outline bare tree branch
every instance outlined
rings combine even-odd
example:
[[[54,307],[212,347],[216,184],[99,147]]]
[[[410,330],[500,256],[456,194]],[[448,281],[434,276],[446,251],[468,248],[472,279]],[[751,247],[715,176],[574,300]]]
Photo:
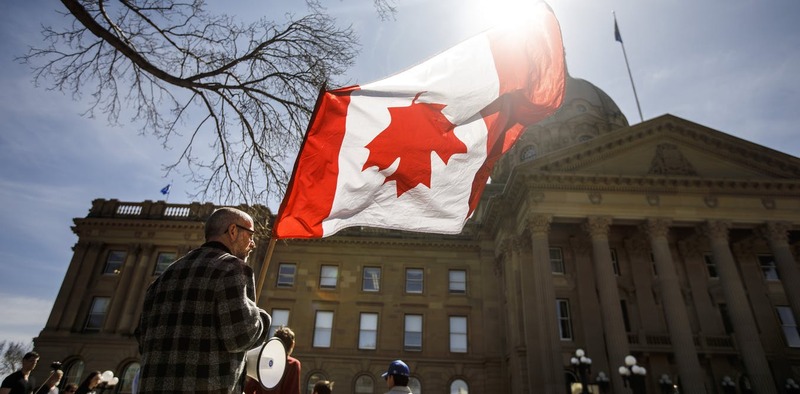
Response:
[[[350,67],[357,52],[356,36],[349,27],[341,28],[313,0],[307,15],[280,24],[264,19],[246,25],[229,16],[207,14],[203,0],[60,0],[74,20],[70,26],[59,29],[43,27],[44,47],[31,49],[18,59],[32,67],[35,82],[89,101],[85,116],[104,114],[112,124],[136,124],[142,132],[157,137],[167,149],[178,143],[182,146],[175,161],[164,167],[165,172],[178,171],[197,184],[195,198],[210,199],[225,203],[266,204],[283,193],[289,177],[287,168],[298,149],[320,88]],[[394,12],[393,0],[375,0],[377,12]],[[390,5],[379,9],[378,4]]]

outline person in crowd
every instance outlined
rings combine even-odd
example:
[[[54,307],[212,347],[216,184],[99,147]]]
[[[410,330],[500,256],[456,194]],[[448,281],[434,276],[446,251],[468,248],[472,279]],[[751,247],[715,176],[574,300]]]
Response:
[[[391,362],[386,372],[381,375],[386,381],[386,385],[391,389],[384,394],[400,394],[402,393],[407,394],[412,392],[408,386],[410,371],[408,365],[401,360],[396,360]]]
[[[29,375],[37,365],[39,358],[39,354],[33,351],[32,351],[25,354],[22,359],[22,368],[6,377],[0,386],[0,394],[32,394],[36,388],[35,379]]]
[[[101,381],[101,375],[102,375],[100,371],[94,371],[89,374],[77,388],[75,394],[96,394],[96,390]]]
[[[301,364],[299,360],[291,356],[295,345],[295,334],[288,326],[280,326],[275,332],[273,336],[281,341],[287,353],[287,359],[284,374],[280,381],[274,388],[267,390],[256,379],[248,379],[245,389],[245,394],[263,394],[267,393],[290,394],[301,394],[300,384],[301,370]]]
[[[36,392],[36,394],[58,394],[59,392],[58,386],[63,376],[63,371],[60,369],[54,369],[48,378],[44,383]]]
[[[325,380],[320,380],[315,383],[312,394],[331,394],[334,386],[334,382]]]
[[[146,290],[142,313],[136,335],[141,355],[141,365],[138,387],[140,393],[164,392],[179,393],[242,393],[246,351],[263,344],[268,334],[271,318],[267,312],[257,306],[255,299],[255,283],[253,271],[245,262],[249,254],[255,247],[253,218],[246,213],[236,208],[224,207],[214,211],[205,223],[205,243],[171,264]]]
[[[77,387],[77,385],[73,383],[68,383],[70,384],[65,385],[62,391],[62,393],[67,394],[72,394],[77,392],[78,385]]]

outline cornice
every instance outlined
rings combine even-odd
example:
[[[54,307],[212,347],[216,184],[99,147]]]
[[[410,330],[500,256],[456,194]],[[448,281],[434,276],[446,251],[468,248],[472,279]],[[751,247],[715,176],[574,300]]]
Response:
[[[663,176],[630,176],[598,175],[574,173],[536,173],[524,175],[524,184],[514,186],[524,189],[547,189],[593,191],[611,191],[672,193],[680,191],[694,191],[707,193],[764,196],[762,195],[796,197],[800,192],[800,181],[794,180],[738,180],[734,179]]]
[[[202,231],[204,227],[204,222],[199,221],[179,220],[135,220],[115,218],[78,218],[74,220],[75,226],[72,228],[117,227],[126,229],[135,228],[151,228],[174,229],[198,229]]]
[[[307,239],[279,239],[278,242],[287,246],[311,244],[328,245],[344,245],[391,246],[441,248],[446,248],[457,249],[461,251],[479,252],[482,247],[471,239],[447,240],[432,240],[421,238],[389,238],[367,237],[337,236],[335,235],[327,238]],[[425,234],[430,237],[432,234]]]

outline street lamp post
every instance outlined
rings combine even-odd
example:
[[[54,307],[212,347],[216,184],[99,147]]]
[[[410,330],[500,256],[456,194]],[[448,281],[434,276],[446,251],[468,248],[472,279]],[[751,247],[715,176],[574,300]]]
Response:
[[[795,394],[800,393],[800,385],[797,384],[794,379],[788,377],[785,384],[786,392],[790,394]]]
[[[584,394],[589,394],[587,382],[587,375],[591,373],[591,365],[592,361],[588,356],[587,358],[583,349],[576,349],[574,358],[573,356],[570,361],[573,367],[577,370],[581,383],[582,390],[581,393]]]
[[[595,381],[599,388],[601,394],[605,394],[608,390],[610,384],[610,380],[606,373],[602,371],[601,371],[597,373],[595,380]]]
[[[725,375],[727,376],[724,376],[721,382],[722,389],[725,394],[734,394],[736,393],[735,382],[730,378],[732,377]]]
[[[672,394],[674,391],[674,385],[670,377],[666,374],[662,374],[659,380],[659,385],[663,394]]]
[[[635,357],[631,355],[627,355],[625,358],[625,366],[619,366],[619,372],[623,379],[626,386],[631,388],[634,394],[646,394],[646,385],[645,383],[646,369],[638,365]]]

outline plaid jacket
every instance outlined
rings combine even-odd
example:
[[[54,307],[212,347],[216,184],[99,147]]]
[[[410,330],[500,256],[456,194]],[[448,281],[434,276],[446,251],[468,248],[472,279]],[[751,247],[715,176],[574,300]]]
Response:
[[[139,384],[139,393],[242,393],[245,352],[262,344],[266,339],[272,318],[255,304],[253,271],[245,262],[232,255],[221,243],[209,242],[194,250],[170,265],[146,290],[143,310],[136,336],[142,357]]]

